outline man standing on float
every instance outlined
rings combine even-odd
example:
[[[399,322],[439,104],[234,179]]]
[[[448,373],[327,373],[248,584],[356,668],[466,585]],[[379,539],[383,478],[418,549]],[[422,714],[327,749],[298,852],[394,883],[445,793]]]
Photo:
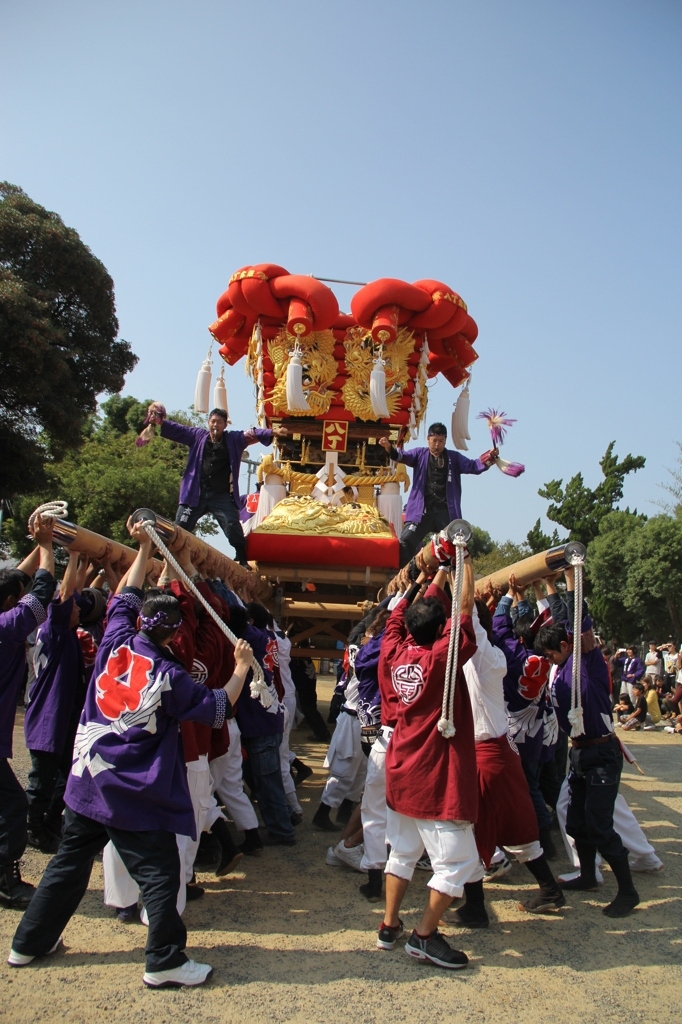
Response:
[[[387,452],[392,461],[401,462],[414,469],[412,486],[405,512],[405,521],[400,540],[400,566],[407,564],[415,554],[428,534],[438,532],[443,529],[453,520],[461,518],[461,474],[483,474],[498,458],[498,449],[494,448],[484,453],[477,460],[469,459],[457,451],[446,448],[447,430],[444,424],[437,422],[428,427],[427,446],[406,451],[395,448],[386,437],[379,438],[379,443]]]
[[[189,427],[167,419],[164,405],[155,401],[148,407],[147,423],[161,426],[161,436],[189,447],[189,452],[180,487],[179,505],[174,522],[192,532],[200,518],[210,512],[215,518],[235,551],[235,559],[247,568],[245,540],[240,520],[241,500],[239,489],[239,475],[242,454],[249,445],[259,442],[267,446],[271,444],[274,437],[281,438],[288,436],[286,428],[269,429],[253,428],[246,431],[227,430],[227,411],[222,409],[213,409],[208,416],[208,429]]]

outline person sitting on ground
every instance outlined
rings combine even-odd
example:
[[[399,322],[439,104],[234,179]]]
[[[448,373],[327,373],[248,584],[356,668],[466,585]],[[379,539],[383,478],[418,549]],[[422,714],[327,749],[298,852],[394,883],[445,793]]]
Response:
[[[634,699],[634,704],[633,711],[629,714],[621,715],[619,724],[625,729],[633,730],[643,728],[646,723],[648,708],[645,693],[645,687],[643,682],[639,681],[632,684]]]
[[[613,712],[617,717],[616,721],[620,721],[622,715],[628,716],[633,713],[634,707],[627,690],[623,690],[620,694],[618,702],[614,705]]]
[[[662,715],[658,691],[658,687],[663,682],[660,676],[647,677],[645,681],[647,707],[648,709],[647,724],[646,728],[656,727],[661,721]]]
[[[151,544],[142,524],[128,521],[128,531],[141,545],[124,585],[109,606],[107,627],[101,643],[76,738],[73,764],[65,794],[65,826],[59,850],[50,863],[13,939],[8,964],[21,968],[37,958],[58,951],[63,931],[85,895],[95,859],[110,838],[133,879],[138,883],[149,920],[144,984],[150,987],[201,985],[211,973],[211,966],[190,961],[185,952],[187,931],[175,907],[181,878],[176,834],[195,836],[195,824],[178,724],[186,718],[220,728],[242,690],[253,657],[249,645],[241,641],[235,648],[235,672],[221,689],[211,690],[195,683],[167,649],[181,621],[178,602],[173,596],[152,590],[145,598],[142,591]]]
[[[249,445],[259,442],[267,446],[276,438],[287,437],[287,428],[280,427],[275,429],[251,428],[247,431],[227,430],[228,417],[226,410],[215,408],[208,415],[208,429],[186,426],[166,418],[166,411],[161,403],[155,402],[150,404],[147,414],[150,424],[161,424],[161,436],[189,447],[189,452],[181,483],[179,502],[175,523],[192,532],[204,514],[211,512],[235,551],[235,558],[240,564],[247,566],[245,540],[240,519],[242,504],[239,486],[239,478],[242,454]]]

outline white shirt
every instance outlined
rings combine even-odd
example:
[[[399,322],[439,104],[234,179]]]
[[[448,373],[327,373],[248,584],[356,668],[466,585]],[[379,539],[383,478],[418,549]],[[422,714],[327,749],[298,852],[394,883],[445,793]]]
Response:
[[[491,644],[486,632],[481,625],[475,606],[472,617],[477,646],[477,650],[471,659],[464,664],[463,669],[471,699],[476,743],[506,735],[508,730],[508,718],[505,705],[502,682],[507,672],[507,662],[503,652]]]

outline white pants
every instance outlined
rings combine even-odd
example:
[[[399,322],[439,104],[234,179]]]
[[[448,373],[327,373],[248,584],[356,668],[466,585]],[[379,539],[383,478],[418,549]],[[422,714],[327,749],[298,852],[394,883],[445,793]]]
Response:
[[[102,857],[104,884],[103,896],[105,905],[120,909],[131,906],[138,901],[140,893],[138,885],[131,877],[113,844],[109,841],[104,848]],[[182,871],[182,851],[178,843],[181,865],[181,879],[176,906],[180,915],[184,912],[186,901],[186,889]],[[143,910],[142,922],[147,925],[146,911]]]
[[[367,760],[361,748],[361,727],[358,718],[342,711],[339,716],[324,764],[330,771],[321,799],[323,803],[332,808],[339,807],[345,798],[357,803],[362,794],[367,768]]]
[[[181,881],[177,904],[178,913],[183,913],[186,895],[185,885],[191,881],[194,863],[201,833],[207,825],[207,817],[214,802],[211,795],[211,776],[206,755],[201,755],[198,760],[187,764],[188,784],[194,812],[197,839],[193,840],[188,836],[176,835],[181,867],[180,875]],[[104,901],[107,906],[126,907],[136,903],[139,897],[139,888],[129,874],[113,844],[109,842],[103,852],[104,892]],[[213,822],[217,816],[222,816],[217,808],[218,814],[213,816]]]
[[[388,807],[386,840],[392,848],[386,864],[385,872],[410,881],[417,861],[425,848],[429,856],[434,873],[427,884],[431,888],[453,898],[462,896],[465,884],[473,877],[480,864],[472,823],[463,822],[416,819],[405,816]]]
[[[233,718],[228,720],[229,747],[226,753],[210,762],[210,770],[213,781],[213,788],[218,800],[226,809],[238,830],[243,831],[258,828],[258,821],[255,811],[243,788],[243,767],[241,745],[241,735],[236,720]]]
[[[302,809],[296,795],[295,783],[290,770],[291,763],[290,758],[289,741],[295,709],[295,695],[290,704],[288,699],[284,697],[284,726],[280,749],[280,764],[284,790],[288,805],[291,811],[295,813],[301,813]]]
[[[638,871],[658,870],[662,865],[662,861],[657,856],[653,847],[649,842],[622,794],[618,793],[614,808],[614,829],[621,837],[623,843],[629,854],[629,863],[631,870]],[[566,818],[569,799],[568,782],[565,778],[560,792],[556,807],[557,816],[568,855],[576,869],[580,866],[573,838],[566,834]],[[602,860],[598,853],[596,862],[598,867]]]
[[[387,854],[386,845],[386,829],[387,815],[385,761],[388,744],[392,731],[382,726],[382,730],[372,746],[368,759],[364,792],[362,798],[361,810],[364,850],[361,866],[362,870],[383,869],[386,863]]]

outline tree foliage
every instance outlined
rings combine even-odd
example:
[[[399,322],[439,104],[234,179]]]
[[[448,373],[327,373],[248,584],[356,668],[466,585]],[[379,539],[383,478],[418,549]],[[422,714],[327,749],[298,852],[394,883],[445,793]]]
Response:
[[[588,550],[587,569],[592,587],[591,607],[599,624],[608,635],[626,643],[636,639],[655,638],[660,642],[672,634],[679,638],[682,634],[682,520],[677,516],[659,515],[650,519],[627,512],[615,511],[602,519],[599,533]]]
[[[114,396],[101,406],[101,414],[88,422],[81,449],[45,466],[47,483],[44,489],[14,501],[14,518],[8,525],[7,535],[15,555],[25,554],[28,546],[25,536],[27,518],[36,506],[47,500],[60,499],[68,501],[70,520],[93,531],[124,543],[131,543],[124,524],[128,515],[138,507],[148,507],[173,520],[177,506],[180,481],[187,457],[187,448],[156,436],[145,448],[137,448],[134,442],[149,403],[130,397]],[[172,418],[195,426],[197,417],[175,411]],[[213,520],[203,519],[200,532],[208,535],[217,532]]]
[[[613,452],[615,440],[609,445],[600,463],[603,479],[593,490],[585,486],[581,472],[571,478],[564,488],[562,479],[552,480],[537,492],[550,503],[546,517],[570,531],[570,537],[587,545],[598,535],[601,520],[615,509],[623,496],[624,479],[628,474],[644,467],[645,457],[628,455],[621,462]]]
[[[33,202],[19,187],[0,182],[0,429],[0,495],[7,498],[45,482],[42,472],[46,458],[60,459],[81,444],[83,424],[95,413],[98,394],[120,392],[126,375],[138,361],[127,342],[119,339],[112,278],[73,229],[66,227],[60,217]]]
[[[541,521],[539,517],[532,528],[528,532],[526,536],[526,542],[530,554],[538,554],[558,545],[562,542],[556,527],[551,535],[545,534],[541,527]]]

